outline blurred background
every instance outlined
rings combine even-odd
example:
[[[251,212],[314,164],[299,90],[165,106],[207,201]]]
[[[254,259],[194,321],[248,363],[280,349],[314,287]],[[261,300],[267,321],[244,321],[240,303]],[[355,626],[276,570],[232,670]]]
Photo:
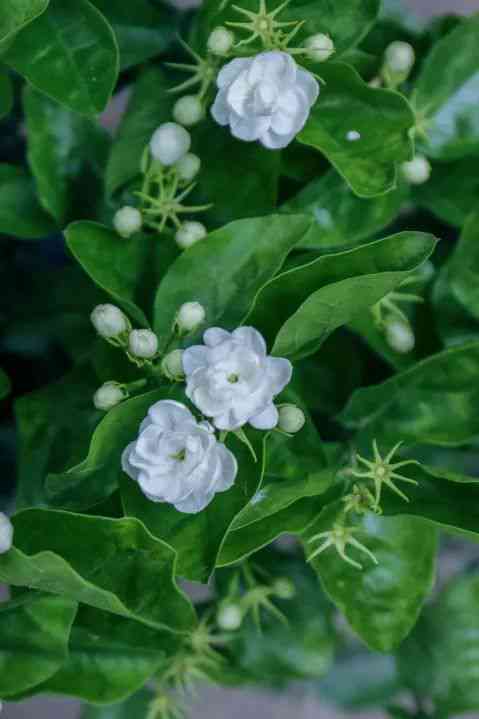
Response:
[[[32,330],[37,318],[30,319],[21,315],[24,308],[16,301],[22,294],[31,295],[37,269],[52,272],[64,263],[62,241],[11,243],[6,239],[1,241],[2,263],[0,267],[0,280],[14,268],[16,273],[15,296],[4,295],[0,313],[0,324],[4,330],[10,315],[15,314],[17,328],[19,314],[24,323],[22,331],[0,338],[0,363],[13,380],[15,397],[29,392],[59,377],[68,366],[68,360],[60,352],[52,358],[41,332]],[[188,715],[193,719],[208,719],[256,717],[264,719],[341,719],[347,716],[359,719],[375,719],[383,714],[355,711],[343,715],[327,703],[327,683],[323,690],[302,687],[287,693],[250,692],[241,690],[227,690],[216,687],[202,687]],[[58,699],[42,698],[15,704],[4,704],[1,719],[78,719],[81,709],[76,702]],[[11,507],[14,490],[15,466],[15,439],[12,418],[12,407],[8,400],[3,403],[0,424],[0,467],[1,475],[0,493],[1,505]],[[452,13],[471,13],[479,11],[479,0],[403,0],[418,16],[429,17]],[[24,151],[7,120],[0,123],[0,150],[2,162],[17,162]],[[366,672],[372,670],[382,672],[386,683],[393,676],[392,659],[378,655],[376,665],[362,668]],[[105,113],[104,125],[114,130],[125,102],[121,100],[112,102],[112,107]],[[198,0],[176,0],[175,4],[182,7],[192,7],[199,4]],[[355,667],[355,680],[361,682],[361,667]],[[0,599],[6,597],[6,590],[0,586]]]

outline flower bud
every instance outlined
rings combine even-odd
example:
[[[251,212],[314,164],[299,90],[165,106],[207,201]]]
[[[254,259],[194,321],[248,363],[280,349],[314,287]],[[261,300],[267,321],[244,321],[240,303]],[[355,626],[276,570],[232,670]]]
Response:
[[[279,418],[277,427],[281,430],[289,434],[294,434],[300,431],[305,424],[306,419],[302,410],[295,405],[287,404],[278,408]]]
[[[13,541],[13,526],[8,517],[4,514],[0,512],[0,554],[3,554],[7,552],[11,549]]]
[[[403,163],[401,166],[402,173],[406,180],[413,185],[419,185],[428,181],[431,174],[431,166],[427,158],[421,155],[416,155],[411,161]]]
[[[207,231],[205,227],[202,223],[195,221],[185,221],[175,235],[176,242],[181,249],[186,249],[192,246],[207,236]]]
[[[415,337],[411,326],[403,320],[397,319],[392,319],[386,324],[385,331],[386,340],[391,349],[400,354],[406,354],[412,351],[415,346]]]
[[[121,385],[116,382],[110,381],[105,383],[100,387],[98,388],[93,397],[93,403],[96,408],[100,410],[107,411],[123,401],[127,396],[127,395]]]
[[[396,75],[407,76],[413,67],[415,60],[415,53],[413,47],[408,43],[401,41],[394,41],[385,49],[385,64],[387,69],[392,73]]]
[[[304,45],[307,51],[307,55],[309,59],[315,62],[325,62],[335,51],[335,47],[333,42],[329,36],[321,33],[309,37],[305,40]]]
[[[187,127],[195,125],[203,119],[204,115],[204,108],[202,103],[198,96],[192,95],[181,97],[175,104],[173,110],[173,116],[176,122]]]
[[[232,48],[235,42],[234,34],[224,26],[217,26],[211,33],[207,42],[207,49],[213,54],[219,56],[226,56]]]
[[[158,350],[158,338],[151,330],[145,329],[138,330],[134,330],[129,334],[128,343],[131,355],[143,359],[150,359],[154,357]]]
[[[273,590],[276,596],[281,599],[285,600],[289,600],[294,598],[296,594],[296,590],[294,585],[292,581],[286,577],[282,577],[275,580],[273,586]]]
[[[162,371],[165,376],[172,381],[181,381],[184,377],[184,372],[182,358],[183,354],[182,350],[177,349],[166,355],[162,361],[161,366]]]
[[[180,179],[185,182],[191,182],[197,175],[201,167],[201,161],[199,157],[192,153],[188,153],[176,163],[176,167],[177,173]]]
[[[191,145],[191,137],[188,131],[182,126],[172,122],[162,124],[154,133],[150,141],[150,150],[153,158],[159,161],[163,166],[170,166],[176,163],[188,153]]]
[[[122,311],[116,306],[109,304],[103,304],[95,307],[90,316],[93,325],[100,336],[107,339],[117,337],[129,329],[129,321]]]
[[[191,332],[204,322],[206,314],[204,307],[199,302],[187,302],[182,305],[179,310],[176,319],[177,326],[180,332]]]
[[[128,206],[124,206],[114,214],[113,223],[115,229],[120,236],[127,238],[140,231],[142,226],[142,216],[139,210],[133,207]]]
[[[240,606],[236,604],[228,602],[224,602],[220,606],[217,613],[216,620],[219,627],[224,631],[235,631],[239,629],[242,623],[243,615]]]

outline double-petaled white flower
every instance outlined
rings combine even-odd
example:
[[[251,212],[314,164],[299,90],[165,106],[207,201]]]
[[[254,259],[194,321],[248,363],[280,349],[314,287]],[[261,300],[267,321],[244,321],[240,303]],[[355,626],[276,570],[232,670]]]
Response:
[[[289,360],[268,356],[264,339],[259,332],[250,327],[242,327],[231,333],[219,328],[210,328],[203,334],[204,345],[193,346],[185,350],[182,357],[187,386],[186,394],[205,417],[211,418],[217,428],[223,430],[237,430],[248,422],[257,429],[272,429],[278,424],[278,411],[273,403],[274,399],[291,380],[292,366]]]
[[[229,125],[233,135],[242,141],[260,141],[266,148],[277,149],[287,147],[304,126],[311,110],[319,95],[319,84],[310,73],[298,67],[295,61],[288,53],[279,51],[262,52],[253,58],[236,58],[223,67],[218,76],[217,83],[219,90],[212,109],[212,115],[219,124],[225,126]]]
[[[237,460],[224,444],[218,442],[210,425],[206,422],[198,423],[190,411],[182,404],[167,399],[153,404],[141,425],[137,439],[126,447],[122,457],[122,469],[136,481],[147,498],[153,501],[173,504],[178,511],[186,513],[198,513],[212,501],[216,493],[228,490],[234,483],[237,473]]]

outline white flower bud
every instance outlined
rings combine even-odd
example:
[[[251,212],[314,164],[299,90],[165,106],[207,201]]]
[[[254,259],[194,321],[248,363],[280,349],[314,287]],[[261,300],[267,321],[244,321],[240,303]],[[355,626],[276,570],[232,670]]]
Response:
[[[304,45],[308,52],[307,53],[308,58],[315,62],[325,62],[335,51],[335,47],[333,42],[329,36],[321,33],[309,37],[305,40]]]
[[[276,579],[273,585],[273,590],[276,596],[281,599],[289,600],[294,598],[296,594],[296,590],[294,585],[292,581],[286,577]]]
[[[14,534],[13,526],[8,517],[4,514],[0,512],[0,554],[3,554],[7,552],[11,549],[13,541],[13,532]]]
[[[431,175],[431,166],[427,158],[421,155],[416,155],[411,161],[403,163],[401,166],[402,173],[405,179],[410,183],[414,185],[419,185],[428,181]]]
[[[123,312],[116,306],[109,304],[103,304],[95,307],[90,316],[92,323],[99,335],[105,338],[115,338],[129,329],[129,321]]]
[[[120,236],[127,238],[140,231],[142,226],[142,216],[140,211],[134,207],[124,206],[114,214],[113,223],[115,229]]]
[[[173,381],[178,381],[184,378],[184,372],[182,358],[183,354],[182,350],[177,349],[166,355],[162,361],[161,366],[164,375],[169,379]]]
[[[195,221],[185,221],[178,230],[175,236],[176,242],[181,249],[186,249],[192,246],[207,236],[207,231],[205,227],[202,223]]]
[[[176,122],[187,127],[195,125],[203,119],[204,115],[204,108],[202,103],[198,96],[194,95],[189,95],[181,98],[175,103],[173,110],[173,116]]]
[[[239,629],[242,623],[243,617],[242,611],[239,605],[231,603],[224,603],[219,606],[216,618],[217,623],[220,629],[224,631],[235,631]]]
[[[186,182],[191,182],[196,176],[200,170],[201,166],[201,161],[199,157],[192,153],[188,153],[176,163],[176,169],[180,179]]]
[[[111,381],[103,384],[102,386],[98,388],[93,397],[93,403],[96,408],[100,410],[107,411],[123,401],[128,396],[120,384],[116,382]]]
[[[279,415],[278,428],[289,434],[294,434],[300,431],[305,424],[306,419],[302,410],[296,406],[289,403],[278,408]]]
[[[153,158],[159,161],[163,166],[170,166],[176,163],[188,153],[191,145],[191,137],[188,131],[182,126],[172,122],[162,124],[154,133],[150,141],[150,150]]]
[[[199,302],[187,302],[182,305],[179,310],[176,319],[176,323],[181,333],[182,332],[191,332],[204,322],[206,315],[204,307]]]
[[[208,50],[213,54],[219,56],[226,56],[232,48],[235,42],[234,34],[224,26],[217,26],[211,33],[208,39],[207,46]]]
[[[129,351],[133,356],[144,359],[150,359],[155,356],[158,350],[158,338],[151,330],[145,329],[141,329],[139,330],[133,330],[130,334],[128,339]]]
[[[411,326],[403,320],[393,319],[386,324],[385,332],[386,340],[391,349],[400,354],[406,354],[412,351],[415,346],[415,337]]]
[[[386,48],[385,55],[385,63],[388,70],[394,74],[399,75],[407,76],[413,67],[415,60],[415,53],[413,47],[408,43],[401,41],[394,41]]]

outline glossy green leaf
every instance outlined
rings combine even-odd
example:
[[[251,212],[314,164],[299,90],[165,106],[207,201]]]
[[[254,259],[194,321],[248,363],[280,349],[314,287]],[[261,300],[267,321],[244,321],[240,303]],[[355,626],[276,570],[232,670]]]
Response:
[[[143,62],[165,51],[171,44],[178,24],[177,15],[173,8],[162,2],[153,4],[147,0],[137,0],[133,3],[126,3],[121,0],[92,0],[93,3],[107,19],[113,28],[118,43],[120,54],[120,66],[123,70]]]
[[[121,701],[139,689],[156,673],[162,669],[180,645],[181,637],[165,631],[159,631],[143,625],[138,622],[120,617],[89,607],[81,606],[71,631],[68,657],[59,671],[48,680],[41,688],[42,693],[49,693],[73,696],[95,703],[104,704]]]
[[[132,94],[111,148],[106,173],[106,187],[109,194],[113,194],[117,190],[140,174],[140,163],[143,152],[156,128],[161,124],[171,119],[172,106],[175,100],[174,96],[166,94],[170,85],[164,72],[159,68],[149,68],[142,73],[134,86]]]
[[[419,696],[424,700],[430,698],[440,717],[445,717],[477,712],[479,708],[479,687],[477,682],[479,646],[479,640],[477,630],[477,618],[479,611],[479,580],[476,574],[453,579],[433,605],[427,608],[415,631],[401,648],[398,657],[398,667],[403,680]]]
[[[390,224],[397,217],[406,194],[404,186],[378,197],[370,199],[359,198],[337,172],[330,170],[329,172],[307,184],[295,197],[282,206],[281,211],[312,214],[315,222],[301,246],[313,249],[330,249],[356,245],[365,239],[370,238]]]
[[[2,164],[0,168],[0,233],[26,239],[33,239],[43,237],[54,232],[56,228],[53,222],[39,205],[31,178],[20,168],[12,165]]]
[[[248,448],[233,437],[226,443],[237,459],[239,470],[234,486],[226,492],[217,494],[207,508],[196,514],[191,515],[179,512],[172,505],[152,502],[143,495],[138,485],[123,474],[121,485],[122,498],[125,514],[140,519],[153,535],[165,541],[178,552],[178,563],[177,572],[179,576],[195,581],[207,582],[213,570],[219,553],[234,519],[257,490],[262,480],[264,468],[265,437],[256,432],[252,440],[258,461],[254,461]]]
[[[327,0],[301,0],[284,9],[279,19],[286,22],[301,21],[305,24],[299,34],[295,37],[294,46],[298,46],[305,37],[318,33],[326,33],[333,39],[337,53],[341,54],[361,41],[376,20],[380,6],[379,0],[348,0],[347,4],[338,5]],[[213,28],[228,21],[243,21],[242,16],[232,10],[231,2],[219,3],[215,0],[206,0],[193,32],[193,39],[199,48],[204,49],[207,38]],[[259,0],[241,0],[235,5],[257,12]],[[269,11],[282,4],[282,0],[268,0],[267,7]],[[247,34],[239,33],[239,37],[247,37]]]
[[[377,438],[387,449],[402,440],[410,444],[435,444],[445,446],[460,446],[479,434],[479,418],[477,412],[479,397],[479,342],[475,342],[452,348],[423,360],[412,367],[380,384],[357,390],[339,418],[345,426],[358,431],[356,442],[358,447],[369,450],[373,439]]]
[[[70,225],[65,232],[67,244],[74,256],[97,285],[110,295],[113,301],[122,307],[134,322],[142,326],[147,326],[156,288],[161,278],[177,254],[176,247],[170,238],[149,236],[139,234],[128,240],[123,239],[113,230],[94,222],[78,222]]]
[[[0,603],[0,693],[2,698],[21,693],[35,687],[55,673],[67,658],[70,629],[77,610],[77,603],[72,599],[57,597],[34,593],[27,593],[8,602]]]
[[[135,694],[126,701],[118,704],[105,706],[95,706],[93,705],[85,707],[81,715],[81,719],[133,719],[146,717],[150,705],[154,697],[153,693],[145,688]]]
[[[4,371],[0,367],[0,400],[7,396],[10,391],[11,387],[10,379]]]
[[[4,73],[0,71],[0,119],[6,115],[11,111],[13,104],[13,90],[11,81],[9,75]]]
[[[95,115],[103,111],[110,97],[116,82],[118,73],[118,49],[112,29],[105,19],[88,0],[52,0],[43,14],[17,34],[16,39],[3,56],[3,60],[39,90],[63,105],[80,114]]]
[[[416,202],[441,220],[456,227],[462,228],[469,214],[476,209],[479,199],[479,178],[476,170],[478,161],[473,157],[467,157],[458,161],[446,163],[433,163],[430,181],[416,188],[414,198]]]
[[[225,329],[235,329],[247,313],[259,291],[281,267],[287,255],[304,237],[312,221],[306,216],[288,216],[274,215],[263,218],[239,220],[211,233],[205,241],[197,244],[179,257],[162,280],[155,299],[155,328],[160,340],[160,347],[164,347],[169,339],[176,314],[182,303],[189,301],[198,301],[206,308],[206,325],[213,326],[218,323]]]
[[[49,0],[4,0],[0,17],[0,42],[4,42],[15,35],[21,28],[34,20],[45,11],[49,3]]]
[[[265,612],[261,614],[261,631],[251,617],[247,619],[227,647],[228,668],[250,682],[283,687],[293,680],[316,680],[324,675],[332,663],[335,647],[331,607],[320,591],[317,578],[301,557],[290,556],[279,551],[266,550],[255,556],[254,565],[265,572],[266,581],[269,585],[277,579],[287,578],[294,584],[295,596],[287,600],[274,600],[274,604],[284,615],[286,622],[281,622],[277,617]],[[216,583],[222,582],[220,573]]]
[[[449,160],[463,158],[479,150],[479,63],[477,51],[477,38],[479,31],[479,15],[475,15],[463,22],[438,42],[434,46],[423,65],[414,90],[413,100],[419,124],[426,134],[426,138],[422,144],[428,155],[439,160]],[[441,82],[437,81],[439,71],[441,75]]]
[[[383,194],[395,188],[397,163],[410,159],[412,152],[410,131],[414,124],[414,113],[404,97],[392,91],[370,88],[351,67],[340,63],[334,63],[320,68],[326,83],[304,129],[298,136],[299,141],[322,152],[345,179],[357,195],[365,198]],[[349,132],[359,133],[360,138],[350,139]]]
[[[175,584],[174,575],[176,556],[171,547],[150,535],[141,523],[134,519],[108,519],[51,510],[31,509],[18,513],[13,519],[15,538],[15,548],[0,556],[0,581],[17,586],[25,586],[62,595],[103,610],[139,621],[151,627],[175,631],[186,631],[194,625],[194,612],[191,605]]]
[[[352,628],[370,648],[379,651],[389,651],[401,643],[416,623],[422,605],[432,589],[435,573],[435,560],[437,545],[437,530],[414,517],[383,518],[371,514],[364,517],[358,526],[359,530],[354,536],[376,556],[377,564],[354,548],[348,547],[347,553],[364,567],[360,570],[343,561],[332,547],[312,560],[312,565],[319,575],[325,591],[345,615]],[[325,508],[316,522],[309,527],[304,538],[308,557],[318,545],[310,542],[312,536],[331,529],[341,508],[337,503]]]
[[[435,245],[435,239],[430,235],[412,232],[402,233],[340,253],[324,255],[306,264],[300,265],[277,276],[260,293],[247,322],[261,329],[270,341],[274,340],[273,353],[297,358],[313,353],[333,330],[350,321],[357,315],[375,303],[400,283],[411,272],[418,268],[431,254]]]

